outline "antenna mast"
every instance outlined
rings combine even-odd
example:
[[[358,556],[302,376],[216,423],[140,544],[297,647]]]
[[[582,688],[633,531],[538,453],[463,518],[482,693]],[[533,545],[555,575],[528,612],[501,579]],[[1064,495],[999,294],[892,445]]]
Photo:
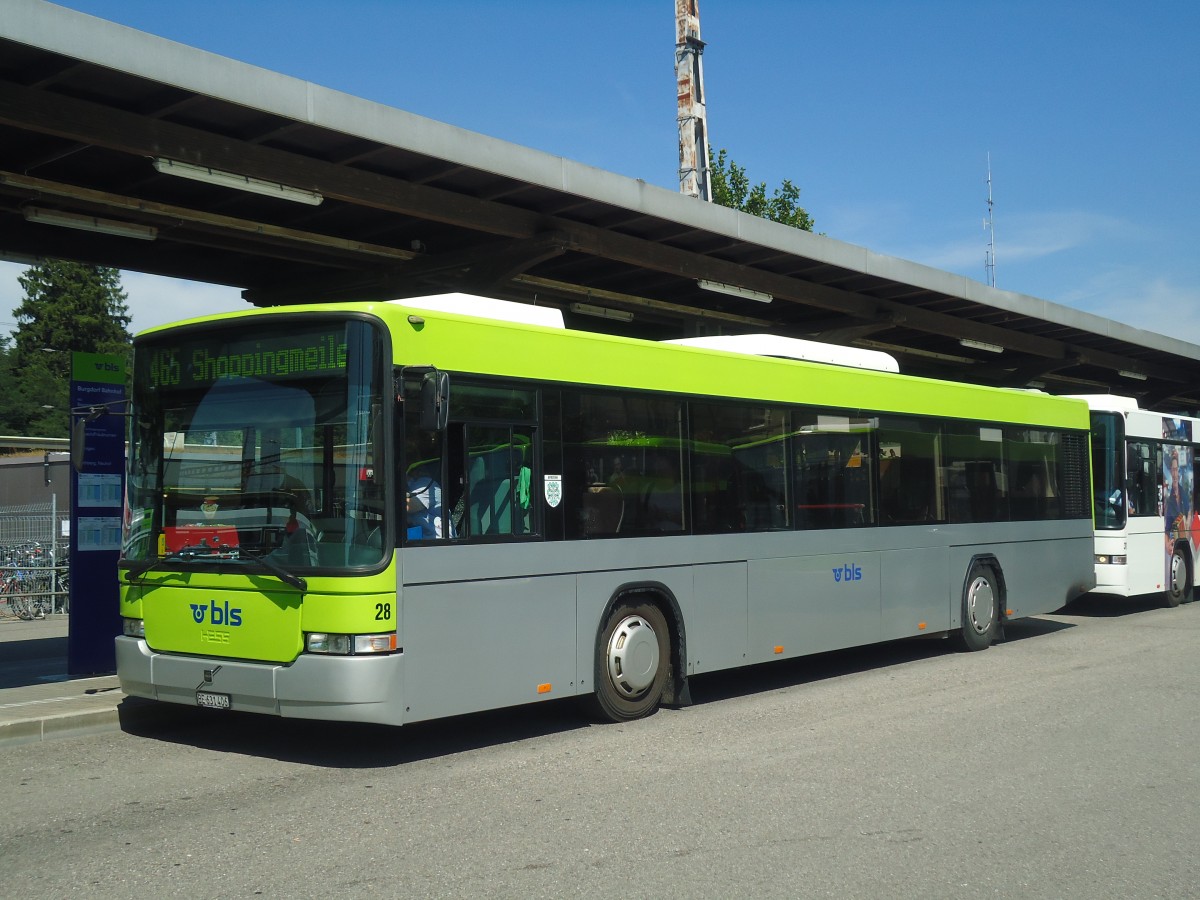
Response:
[[[676,35],[677,115],[679,135],[679,180],[681,193],[711,202],[711,188],[708,169],[708,149],[705,102],[702,71],[702,56],[704,44],[700,39],[698,0],[675,0],[676,22]]]
[[[990,162],[990,151],[987,155],[987,216],[984,222],[984,226],[988,233],[988,243],[985,255],[985,265],[986,283],[992,287],[996,287],[995,272],[994,231],[993,212],[992,181]]]

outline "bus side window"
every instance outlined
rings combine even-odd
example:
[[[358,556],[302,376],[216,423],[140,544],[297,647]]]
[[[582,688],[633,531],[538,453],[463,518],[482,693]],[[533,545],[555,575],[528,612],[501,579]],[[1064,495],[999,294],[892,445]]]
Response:
[[[403,478],[399,483],[404,491],[406,514],[406,533],[409,540],[440,539],[448,534],[453,535],[453,528],[446,529],[445,495],[442,488],[443,470],[442,433],[410,427],[407,433],[402,463],[404,467]]]
[[[835,410],[815,410],[794,413],[791,440],[795,494],[796,525],[801,529],[818,529],[856,527],[874,522],[876,505],[872,469],[872,438],[874,423],[869,419],[848,416]]]
[[[446,443],[447,477],[444,485],[443,502],[447,505],[452,537],[460,539],[469,537],[466,515],[467,493],[464,461],[465,455],[465,426],[461,424],[451,424],[446,431]]]
[[[945,521],[945,504],[946,488],[940,430],[936,424],[905,420],[898,417],[883,417],[878,434],[880,461],[880,511],[882,524],[919,524]]]
[[[681,433],[681,403],[668,399],[652,399],[630,392],[569,391],[563,393],[563,473],[562,498],[567,538],[614,537],[634,534],[677,533],[688,529]]]
[[[790,420],[787,409],[719,402],[696,401],[689,404],[691,497],[693,527],[696,533],[719,533],[733,531],[762,531],[789,527],[790,504],[788,498],[787,446],[787,424]]]
[[[1152,516],[1160,513],[1159,506],[1161,502],[1159,487],[1161,483],[1160,464],[1160,451],[1148,442],[1142,441],[1130,441],[1127,446],[1128,492],[1129,515],[1138,516]]]
[[[465,450],[465,464],[460,463],[452,499],[451,521],[458,537],[469,537],[531,534],[534,530],[532,521],[533,429],[529,427],[483,426],[468,425],[450,429],[460,435],[459,445]],[[461,452],[454,458],[463,460]]]

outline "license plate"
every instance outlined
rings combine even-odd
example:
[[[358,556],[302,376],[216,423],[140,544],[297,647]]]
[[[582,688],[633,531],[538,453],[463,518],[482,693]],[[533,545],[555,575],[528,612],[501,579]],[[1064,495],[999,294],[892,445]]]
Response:
[[[201,707],[216,709],[229,709],[231,704],[230,701],[230,695],[226,694],[202,691],[196,691],[196,704]]]

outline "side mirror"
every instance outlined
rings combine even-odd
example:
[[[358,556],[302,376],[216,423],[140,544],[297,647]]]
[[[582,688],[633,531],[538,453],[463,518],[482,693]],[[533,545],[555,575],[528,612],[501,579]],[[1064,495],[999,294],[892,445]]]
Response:
[[[428,430],[444,431],[447,427],[449,414],[449,374],[443,371],[433,370],[424,374],[421,384],[420,428]]]

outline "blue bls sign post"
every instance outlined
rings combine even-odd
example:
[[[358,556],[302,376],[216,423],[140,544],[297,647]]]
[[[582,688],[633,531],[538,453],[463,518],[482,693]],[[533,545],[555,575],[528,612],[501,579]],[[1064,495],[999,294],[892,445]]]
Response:
[[[82,471],[71,470],[70,547],[70,594],[68,648],[68,673],[74,676],[115,672],[114,638],[120,631],[117,561],[120,555],[122,518],[124,503],[125,436],[126,416],[104,414],[86,423]],[[114,413],[124,412],[121,402],[125,399],[125,359],[117,355],[75,352],[72,356],[71,406],[75,410],[109,404]]]

